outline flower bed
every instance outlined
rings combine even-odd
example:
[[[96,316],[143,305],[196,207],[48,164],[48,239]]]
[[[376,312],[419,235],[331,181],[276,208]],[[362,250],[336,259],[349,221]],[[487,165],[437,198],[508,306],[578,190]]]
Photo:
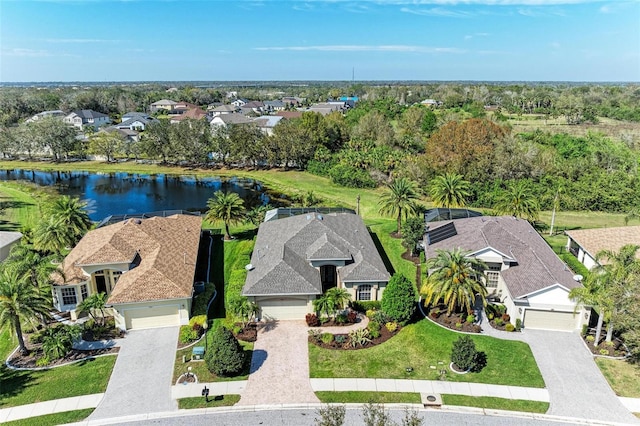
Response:
[[[369,334],[369,329],[361,329],[366,331],[366,337],[367,341],[363,341],[365,344],[356,344],[352,343],[353,339],[351,334],[340,334],[322,333],[315,330],[310,332],[308,339],[308,341],[322,348],[336,350],[356,350],[375,346],[385,342],[394,336],[400,331],[401,327],[397,324],[394,330],[391,326],[392,332],[386,326],[382,326],[379,331],[377,337],[371,337]]]
[[[628,351],[621,340],[617,338],[613,338],[611,342],[605,342],[606,337],[604,333],[601,337],[598,346],[594,346],[595,340],[595,335],[593,333],[585,336],[583,338],[588,348],[594,355],[601,356],[605,356],[617,358],[623,358],[628,355]]]
[[[237,323],[234,328],[233,331],[234,336],[239,340],[247,342],[255,342],[257,339],[257,323],[253,322],[243,327],[241,323]]]
[[[470,333],[479,333],[483,330],[480,326],[471,322],[467,321],[468,317],[467,313],[457,313],[447,314],[445,308],[441,307],[432,307],[429,312],[429,318],[441,325],[452,330]]]
[[[73,349],[69,351],[65,357],[52,360],[45,366],[36,364],[38,360],[43,357],[41,346],[34,346],[27,355],[22,355],[18,350],[15,354],[8,362],[11,366],[18,368],[33,368],[52,367],[67,364],[67,363],[101,355],[118,353],[120,347],[115,347],[102,349],[88,350],[79,350]]]

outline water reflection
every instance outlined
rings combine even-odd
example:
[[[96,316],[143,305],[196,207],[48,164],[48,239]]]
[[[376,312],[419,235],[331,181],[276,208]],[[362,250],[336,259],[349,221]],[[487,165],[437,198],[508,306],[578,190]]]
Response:
[[[0,180],[25,180],[44,186],[54,186],[61,194],[79,197],[88,203],[89,214],[92,220],[100,220],[109,215],[134,214],[163,210],[180,210],[202,211],[206,210],[206,201],[218,190],[237,192],[244,200],[248,209],[269,203],[269,197],[260,183],[249,179],[230,178],[226,179],[162,174],[151,175],[122,173],[93,173],[81,171],[73,172],[52,172],[15,169],[0,173]]]

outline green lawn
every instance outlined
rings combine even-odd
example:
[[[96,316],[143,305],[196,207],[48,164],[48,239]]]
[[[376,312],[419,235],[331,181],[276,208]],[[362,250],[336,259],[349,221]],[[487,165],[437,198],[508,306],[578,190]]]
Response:
[[[634,398],[640,398],[640,365],[630,363],[624,360],[615,360],[598,357],[595,360],[598,366],[611,387],[618,396]]]
[[[5,426],[45,426],[56,425],[79,422],[87,418],[94,410],[92,407],[88,409],[85,409],[70,411],[34,417],[4,423]]]
[[[221,395],[217,396],[213,395],[209,395],[209,402],[206,401],[204,397],[195,397],[178,399],[178,405],[179,409],[186,409],[207,408],[229,406],[235,405],[240,399],[240,395],[231,394],[229,395]]]
[[[12,333],[9,327],[5,326],[0,329],[0,361],[4,362],[4,361],[18,345],[17,339],[14,333]]]
[[[322,403],[408,403],[417,404],[421,403],[421,398],[419,393],[389,392],[375,392],[353,391],[342,391],[338,392],[324,391],[320,391],[315,393]]]
[[[607,227],[624,226],[624,220],[625,214],[601,212],[577,211],[557,211],[555,220],[554,233],[561,232],[568,229],[589,228],[598,228]],[[540,220],[550,226],[552,211],[542,211],[539,216]],[[632,223],[636,224],[637,222]],[[565,241],[566,244],[566,236]]]
[[[0,366],[0,381],[2,385],[0,389],[0,408],[4,408],[61,398],[105,392],[115,361],[117,356],[106,356],[61,367],[37,371],[15,371],[8,369],[4,365]]]
[[[462,375],[455,374],[449,371],[451,345],[460,335],[437,326],[426,319],[405,327],[399,334],[383,344],[367,349],[343,351],[323,349],[309,343],[310,375],[315,378],[384,378],[437,380],[439,369],[447,369],[446,381],[484,383],[544,388],[544,382],[528,345],[522,342],[502,340],[486,336],[473,336],[477,350],[486,352],[488,364],[481,372]],[[405,372],[408,365],[414,369],[412,373]]]
[[[416,266],[411,262],[406,260],[401,257],[406,250],[402,245],[402,240],[398,238],[393,238],[390,234],[396,230],[396,221],[392,219],[378,219],[374,220],[367,220],[365,221],[380,242],[383,248],[385,253],[381,253],[384,259],[386,254],[394,271],[402,274],[413,282],[416,276]]]
[[[442,400],[444,405],[462,406],[514,411],[537,413],[543,414],[547,412],[549,408],[549,403],[536,401],[507,399],[492,397],[473,397],[464,395],[446,394],[442,394]]]
[[[19,231],[24,228],[34,228],[40,216],[36,194],[37,190],[27,185],[20,184],[15,182],[0,182],[0,231]]]

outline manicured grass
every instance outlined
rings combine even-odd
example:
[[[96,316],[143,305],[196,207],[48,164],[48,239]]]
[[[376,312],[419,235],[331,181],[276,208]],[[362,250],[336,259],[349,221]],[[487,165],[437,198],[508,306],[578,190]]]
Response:
[[[442,400],[444,405],[448,405],[472,407],[491,409],[537,413],[543,414],[547,412],[549,408],[549,403],[547,402],[508,399],[492,397],[475,397],[463,395],[447,394],[442,394]]]
[[[318,378],[338,377],[343,378],[384,378],[437,380],[441,369],[447,369],[446,381],[471,382],[544,388],[544,382],[528,344],[522,342],[502,340],[486,336],[472,336],[478,350],[487,353],[487,365],[481,372],[462,375],[451,373],[448,368],[452,344],[461,334],[444,329],[425,319],[417,323],[406,326],[399,334],[383,344],[367,349],[339,351],[320,348],[309,343],[310,371],[311,377]],[[414,369],[412,373],[405,372],[408,365]]]
[[[45,426],[56,425],[79,422],[87,418],[94,410],[92,407],[88,409],[85,409],[70,411],[34,417],[4,423],[5,426]]]
[[[8,369],[4,365],[0,366],[0,408],[4,408],[56,399],[105,392],[115,361],[117,356],[106,356],[61,367],[37,371],[15,371]]]
[[[617,213],[578,211],[557,211],[555,220],[554,233],[563,235],[562,232],[566,230],[585,228],[583,229],[594,228],[624,226],[624,220],[625,214]],[[552,213],[551,211],[541,211],[538,219],[550,226]],[[636,220],[628,224],[637,224]],[[566,245],[566,235],[564,240]]]
[[[209,401],[207,403],[204,397],[195,397],[178,399],[178,405],[179,409],[186,409],[207,408],[228,406],[232,406],[236,404],[240,399],[240,395],[232,394],[228,395],[210,396]]]
[[[598,366],[611,387],[618,396],[634,398],[640,398],[640,365],[630,363],[624,360],[615,360],[598,357],[595,360]]]
[[[248,378],[251,359],[253,348],[253,343],[244,342],[240,341],[241,346],[243,347],[247,356],[247,361],[244,370],[240,375],[232,377],[219,377],[209,371],[205,361],[190,361],[192,352],[192,347],[177,351],[174,367],[174,372],[172,384],[175,384],[180,375],[187,372],[188,367],[192,367],[191,372],[197,376],[199,382],[215,382],[230,381],[247,380]],[[208,332],[206,337],[210,340],[212,336],[212,332]],[[182,360],[183,354],[186,358],[187,362],[183,364]],[[197,345],[205,346],[204,339]]]
[[[421,398],[419,393],[391,392],[375,392],[353,391],[342,391],[338,392],[324,391],[320,391],[315,393],[322,403],[408,403],[417,404],[421,403]]]
[[[35,197],[37,190],[29,186],[14,182],[0,182],[0,231],[19,231],[24,228],[34,228],[38,221],[40,216],[37,199]]]
[[[392,219],[378,219],[374,220],[366,220],[366,223],[375,234],[384,249],[384,253],[381,253],[383,260],[386,253],[394,271],[402,274],[413,282],[416,276],[416,266],[411,262],[406,260],[401,257],[406,250],[402,245],[402,240],[399,238],[393,238],[390,234],[396,230],[396,221]]]
[[[18,345],[17,339],[14,333],[13,334],[8,326],[3,326],[5,327],[0,328],[0,361],[3,362],[11,353]]]

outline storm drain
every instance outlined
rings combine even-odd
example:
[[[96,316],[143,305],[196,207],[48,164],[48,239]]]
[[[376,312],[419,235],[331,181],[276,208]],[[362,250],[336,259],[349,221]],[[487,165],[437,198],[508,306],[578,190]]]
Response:
[[[421,399],[422,403],[425,408],[434,407],[438,408],[442,406],[442,399],[440,395],[439,394],[431,393],[421,393]]]

